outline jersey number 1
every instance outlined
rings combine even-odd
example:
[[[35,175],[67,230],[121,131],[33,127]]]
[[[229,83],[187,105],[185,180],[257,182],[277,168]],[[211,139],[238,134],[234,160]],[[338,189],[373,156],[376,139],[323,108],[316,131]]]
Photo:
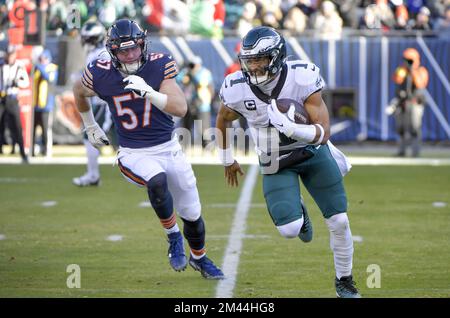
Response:
[[[133,130],[138,126],[139,122],[138,117],[134,111],[131,108],[123,106],[122,103],[132,100],[136,98],[131,92],[127,94],[113,97],[116,110],[119,117],[127,115],[130,117],[129,121],[121,121],[123,128],[127,130]],[[151,110],[152,106],[149,99],[144,99],[145,104],[142,122],[142,127],[146,127],[150,126]]]

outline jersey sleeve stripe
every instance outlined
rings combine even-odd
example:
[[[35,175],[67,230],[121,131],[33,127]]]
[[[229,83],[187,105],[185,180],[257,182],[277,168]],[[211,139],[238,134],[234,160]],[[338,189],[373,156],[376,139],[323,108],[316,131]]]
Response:
[[[90,78],[89,79],[93,80],[93,78],[92,74],[88,68],[87,66],[85,69],[85,72],[83,73],[88,74],[86,75]]]
[[[176,64],[176,62],[174,61],[172,61],[170,62],[165,65],[165,69],[167,69]]]
[[[85,81],[84,77],[82,77],[82,84],[88,88],[92,90],[93,90],[93,86],[89,84],[89,83]]]
[[[164,79],[170,79],[175,77],[179,74],[176,72],[172,72],[174,73],[171,73],[165,76]]]
[[[177,71],[177,70],[176,66],[174,66],[170,68],[165,70],[164,74],[166,75],[167,74],[173,71]]]
[[[88,76],[84,73],[82,77],[83,77],[85,81],[92,85],[93,85],[93,83],[92,79],[88,78],[90,77]]]

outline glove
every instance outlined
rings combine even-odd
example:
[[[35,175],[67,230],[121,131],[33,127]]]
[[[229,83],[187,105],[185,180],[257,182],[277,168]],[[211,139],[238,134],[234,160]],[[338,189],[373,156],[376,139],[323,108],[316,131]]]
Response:
[[[133,91],[138,95],[143,98],[150,97],[155,91],[152,87],[147,84],[144,79],[138,76],[134,75],[131,75],[125,78],[124,78],[123,82],[128,82],[128,85],[125,86],[125,89],[128,89]]]
[[[272,99],[271,102],[267,110],[268,112],[269,119],[273,126],[279,131],[288,137],[292,136],[295,130],[296,124],[289,120],[285,115],[280,112],[276,104],[276,103],[275,99]],[[291,106],[292,109],[295,106]],[[288,112],[293,110],[290,109]]]
[[[95,125],[87,126],[85,130],[88,137],[89,142],[95,147],[97,148],[105,145],[109,145],[110,143],[105,133],[104,132],[97,123],[93,124]]]
[[[167,95],[154,90],[153,88],[146,83],[144,79],[135,75],[131,75],[123,79],[124,82],[128,82],[128,85],[125,86],[125,89],[131,90],[141,97],[146,98],[150,100],[152,104],[162,111],[163,111],[167,104],[168,95]]]

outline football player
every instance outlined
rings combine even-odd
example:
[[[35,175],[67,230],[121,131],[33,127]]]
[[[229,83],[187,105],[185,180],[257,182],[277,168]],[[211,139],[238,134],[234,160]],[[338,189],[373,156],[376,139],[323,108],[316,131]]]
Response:
[[[106,29],[99,21],[90,21],[84,24],[80,32],[83,49],[85,50],[87,56],[86,61],[87,64],[97,59],[109,59],[109,55],[105,47]],[[87,161],[87,171],[84,175],[72,179],[73,184],[80,187],[93,186],[98,186],[100,183],[100,173],[98,161],[100,151],[90,143],[86,134],[84,134],[83,141],[86,149]],[[106,103],[98,97],[95,96],[90,98],[90,104],[96,120],[105,132],[108,132],[112,124],[112,119]]]
[[[301,194],[299,182],[300,178],[322,212],[330,232],[330,243],[334,256],[336,293],[338,297],[360,297],[352,277],[353,243],[347,213],[347,200],[342,177],[350,170],[350,165],[344,155],[328,141],[330,134],[328,110],[322,99],[321,92],[324,85],[317,66],[310,62],[299,60],[287,61],[285,39],[273,28],[262,26],[250,30],[242,40],[239,58],[241,70],[228,75],[223,82],[220,93],[222,102],[217,118],[216,126],[221,134],[218,138],[220,160],[225,167],[225,178],[232,187],[238,184],[238,174],[243,175],[240,165],[234,158],[227,133],[232,121],[241,116],[246,117],[259,157],[260,165],[263,176],[263,190],[269,213],[275,225],[282,236],[288,238],[298,237],[305,242],[312,241],[313,231]],[[298,124],[292,121],[278,109],[277,99],[289,99],[303,106],[309,116],[310,123]]]
[[[191,166],[185,157],[175,134],[172,116],[185,116],[187,109],[186,100],[174,77],[178,74],[176,63],[169,54],[149,53],[146,34],[136,22],[126,19],[120,19],[108,29],[106,44],[111,60],[97,59],[88,64],[81,79],[75,84],[73,89],[77,106],[83,120],[89,140],[96,148],[110,143],[108,138],[98,124],[88,103],[87,97],[98,96],[107,102],[112,115],[119,142],[118,165],[122,174],[129,182],[147,189],[149,199],[168,237],[169,245],[168,255],[170,264],[175,271],[183,271],[187,265],[183,238],[177,223],[176,209],[184,224],[183,232],[190,248],[189,264],[207,279],[224,279],[222,271],[206,256],[205,241],[205,225],[201,215],[201,207],[195,177]]]

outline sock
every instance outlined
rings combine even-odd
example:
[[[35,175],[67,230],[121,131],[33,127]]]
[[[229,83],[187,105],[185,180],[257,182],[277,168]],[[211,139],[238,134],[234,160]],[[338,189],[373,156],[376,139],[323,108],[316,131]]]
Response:
[[[100,176],[98,160],[98,158],[100,154],[99,150],[94,147],[88,140],[84,140],[84,143],[86,147],[87,159],[87,172],[89,176],[92,180],[97,180]]]
[[[335,215],[326,220],[326,222],[330,232],[330,246],[333,252],[334,256],[334,261],[336,273],[336,277],[339,279],[344,276],[349,276],[352,272],[353,243],[353,241],[348,218],[347,213],[342,213]]]
[[[206,255],[205,240],[205,227],[204,222],[201,216],[195,221],[189,221],[182,218],[184,225],[184,230],[183,228],[184,235],[190,247],[191,256],[195,259],[200,259]]]
[[[162,224],[166,234],[170,234],[172,233],[179,232],[180,230],[176,222],[176,217],[174,212],[171,217],[168,219],[160,219],[161,224]]]

